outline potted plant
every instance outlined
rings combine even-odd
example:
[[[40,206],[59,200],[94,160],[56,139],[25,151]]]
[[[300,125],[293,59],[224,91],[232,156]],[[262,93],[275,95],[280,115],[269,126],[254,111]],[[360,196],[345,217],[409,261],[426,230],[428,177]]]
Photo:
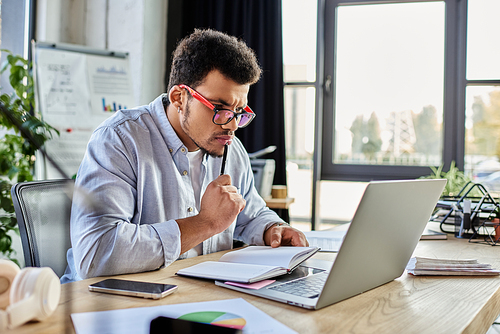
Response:
[[[449,197],[457,196],[466,184],[472,181],[468,176],[455,165],[455,161],[451,161],[449,170],[446,172],[443,171],[443,164],[437,168],[431,165],[430,167],[433,173],[430,175],[421,177],[421,178],[432,179],[446,179],[447,183],[443,191],[442,196],[451,196]],[[475,188],[471,194],[472,195],[477,195],[478,193]]]
[[[0,128],[8,132],[0,140],[0,256],[5,257],[17,262],[13,255],[12,241],[11,232],[19,233],[10,191],[13,183],[33,180],[33,176],[35,160],[35,152],[58,131],[34,115],[34,83],[32,73],[32,64],[19,55],[13,55],[9,50],[0,50],[7,53],[6,61],[1,65],[0,72],[2,76],[6,70],[9,74],[9,81],[15,93],[8,94],[3,92],[0,96]]]

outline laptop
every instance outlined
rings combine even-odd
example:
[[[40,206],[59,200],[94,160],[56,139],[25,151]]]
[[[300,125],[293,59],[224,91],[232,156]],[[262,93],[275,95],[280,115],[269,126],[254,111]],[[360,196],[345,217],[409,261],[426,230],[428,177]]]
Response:
[[[319,309],[367,291],[389,282],[402,275],[427,224],[446,183],[445,179],[421,179],[423,180],[377,181],[368,183],[334,262],[311,259],[305,262],[291,273],[277,277],[275,282],[263,288],[257,290],[226,284],[222,281],[215,281],[216,285],[308,309]]]

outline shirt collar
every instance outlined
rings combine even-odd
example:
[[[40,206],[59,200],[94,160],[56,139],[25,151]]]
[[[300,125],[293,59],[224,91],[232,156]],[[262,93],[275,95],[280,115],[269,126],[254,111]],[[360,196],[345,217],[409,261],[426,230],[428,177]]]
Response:
[[[169,121],[167,117],[166,112],[163,105],[162,100],[164,93],[150,103],[150,113],[158,127],[172,155],[174,155],[179,150],[185,146],[176,133]]]

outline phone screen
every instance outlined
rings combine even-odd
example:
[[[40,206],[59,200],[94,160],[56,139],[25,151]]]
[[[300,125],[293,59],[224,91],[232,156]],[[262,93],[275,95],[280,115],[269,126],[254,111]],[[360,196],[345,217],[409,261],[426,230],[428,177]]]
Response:
[[[156,283],[145,282],[115,279],[108,279],[89,285],[89,290],[92,291],[120,294],[124,295],[158,299],[163,297],[173,292],[177,289],[176,285]]]
[[[242,330],[234,328],[218,326],[209,324],[190,321],[181,319],[177,319],[161,316],[152,320],[150,324],[150,334],[176,333],[191,334],[196,334],[200,333],[209,334],[239,334],[243,333]]]

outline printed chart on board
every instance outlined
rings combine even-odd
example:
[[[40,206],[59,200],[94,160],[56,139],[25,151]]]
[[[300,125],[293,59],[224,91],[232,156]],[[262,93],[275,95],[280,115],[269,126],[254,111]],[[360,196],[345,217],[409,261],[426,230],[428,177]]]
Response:
[[[113,56],[109,53],[96,54],[60,48],[56,45],[52,47],[34,47],[34,57],[35,79],[37,102],[37,108],[44,120],[60,132],[60,136],[48,141],[45,148],[47,153],[63,170],[70,177],[75,175],[83,158],[88,140],[96,127],[118,110],[133,107],[134,103],[128,56]],[[51,179],[63,177],[46,160],[42,168],[37,170],[43,178]],[[78,50],[85,50],[82,46]]]

